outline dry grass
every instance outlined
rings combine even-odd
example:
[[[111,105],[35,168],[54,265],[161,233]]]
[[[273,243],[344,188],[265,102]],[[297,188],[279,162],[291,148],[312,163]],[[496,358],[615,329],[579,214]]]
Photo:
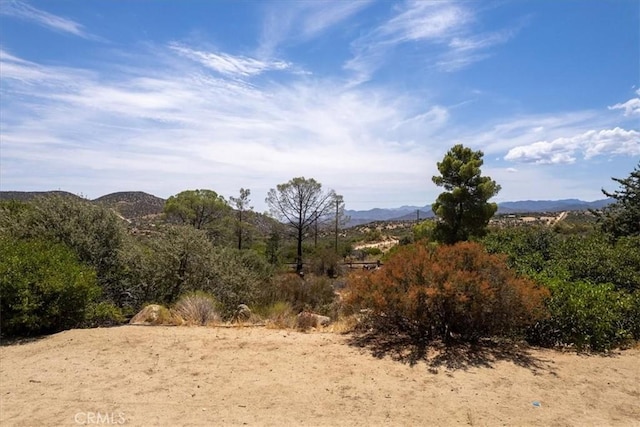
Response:
[[[288,303],[280,301],[267,306],[258,307],[254,307],[253,312],[256,316],[260,317],[264,322],[267,328],[272,329],[294,329],[296,326],[296,316],[291,305]]]
[[[220,317],[216,309],[216,301],[212,296],[202,292],[197,292],[185,295],[179,299],[175,306],[174,310],[184,321],[188,325],[197,325],[202,326],[213,325],[220,322]]]
[[[345,334],[354,331],[361,321],[358,315],[350,315],[340,317],[336,320],[326,327],[326,331],[334,333]]]
[[[131,319],[129,323],[139,325],[154,325],[177,326],[184,324],[184,321],[178,313],[172,311],[161,305],[152,304],[146,306]]]

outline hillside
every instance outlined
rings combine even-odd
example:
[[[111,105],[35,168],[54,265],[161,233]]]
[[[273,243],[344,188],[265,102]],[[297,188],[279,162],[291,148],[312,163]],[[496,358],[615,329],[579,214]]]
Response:
[[[130,220],[138,218],[142,218],[151,215],[156,215],[161,214],[166,200],[144,192],[136,191],[134,192],[117,192],[106,195],[93,200],[93,203],[101,205],[112,209],[117,212],[123,217]]]
[[[162,212],[165,200],[150,194],[139,191],[117,192],[102,196],[92,201],[115,210],[124,218],[130,220],[142,218],[151,215],[156,215]],[[561,200],[530,200],[498,203],[498,214],[559,212],[568,211],[583,211],[591,209],[599,209],[613,202],[613,199],[605,199],[589,202],[576,199],[565,199]],[[434,216],[430,205],[420,207],[416,206],[404,206],[397,208],[376,208],[368,210],[346,210],[345,214],[351,218],[346,227],[351,227],[378,221],[412,221],[418,219],[432,218]],[[1,191],[0,200],[11,199],[25,201],[41,196],[52,195],[59,195],[80,198],[82,197],[63,191],[33,192],[8,191]]]
[[[0,191],[0,200],[7,200],[28,201],[38,197],[44,197],[53,195],[58,196],[65,197],[69,197],[79,199],[84,199],[79,196],[69,192],[63,191],[35,191],[31,192],[27,191]]]

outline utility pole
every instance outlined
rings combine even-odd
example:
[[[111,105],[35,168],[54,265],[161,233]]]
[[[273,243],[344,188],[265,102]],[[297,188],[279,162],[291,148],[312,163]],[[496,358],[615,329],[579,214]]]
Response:
[[[420,211],[421,210],[417,209],[417,221],[419,224],[420,220]]]

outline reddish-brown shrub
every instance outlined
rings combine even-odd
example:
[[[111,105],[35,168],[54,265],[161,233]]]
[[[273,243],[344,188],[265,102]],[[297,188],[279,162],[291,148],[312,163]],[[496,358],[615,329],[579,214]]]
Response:
[[[518,277],[507,266],[503,257],[486,253],[482,244],[462,242],[451,246],[434,246],[423,243],[418,243],[402,247],[385,263],[384,267],[374,273],[357,275],[350,278],[344,301],[357,309],[370,309],[370,326],[381,331],[403,331],[420,340],[442,339],[447,341],[453,337],[473,341],[483,337],[516,335],[544,315],[544,300],[549,292],[527,279]]]

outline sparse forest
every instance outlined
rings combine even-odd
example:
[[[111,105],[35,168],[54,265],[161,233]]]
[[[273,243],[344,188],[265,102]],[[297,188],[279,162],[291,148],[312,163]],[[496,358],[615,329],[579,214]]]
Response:
[[[165,308],[156,322],[199,324],[240,321],[271,324],[281,327],[311,327],[323,322],[344,322],[348,329],[381,336],[404,335],[416,346],[426,347],[432,342],[477,342],[488,339],[524,340],[542,346],[573,346],[580,350],[602,351],[640,340],[640,198],[637,167],[628,178],[613,178],[619,189],[603,192],[616,202],[603,210],[563,217],[561,221],[533,225],[491,221],[497,207],[488,200],[501,189],[495,181],[481,175],[482,154],[457,144],[437,166],[442,175],[432,179],[446,190],[432,206],[437,219],[397,223],[373,223],[345,229],[344,199],[313,179],[295,178],[270,190],[266,200],[272,215],[256,213],[251,206],[251,191],[244,188],[228,200],[212,190],[188,190],[172,196],[162,204],[162,211],[134,207],[125,200],[95,202],[67,195],[45,195],[26,200],[0,201],[0,284],[3,337],[46,334],[70,328],[119,325],[152,303]]]

